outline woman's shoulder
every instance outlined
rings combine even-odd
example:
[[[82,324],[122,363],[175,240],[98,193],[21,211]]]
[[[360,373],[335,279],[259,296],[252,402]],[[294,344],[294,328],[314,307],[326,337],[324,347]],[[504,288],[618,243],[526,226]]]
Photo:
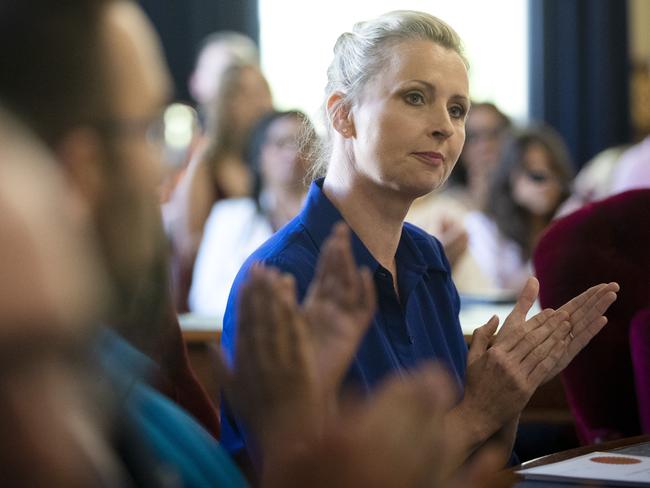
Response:
[[[296,283],[299,290],[306,287],[313,276],[318,257],[319,250],[310,237],[302,224],[295,219],[274,234],[254,252],[250,256],[243,265],[238,275],[237,281],[244,278],[248,270],[253,263],[262,263],[267,266],[272,266],[283,272],[292,274],[296,279]]]

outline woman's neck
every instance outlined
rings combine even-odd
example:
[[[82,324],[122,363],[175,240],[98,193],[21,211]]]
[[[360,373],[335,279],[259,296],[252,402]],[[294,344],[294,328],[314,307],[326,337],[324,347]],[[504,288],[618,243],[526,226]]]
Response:
[[[323,192],[340,212],[347,223],[361,240],[375,259],[395,276],[396,275],[395,256],[401,235],[404,219],[412,202],[395,192],[382,187],[348,167],[344,167],[346,163],[340,161],[332,161],[323,185]]]

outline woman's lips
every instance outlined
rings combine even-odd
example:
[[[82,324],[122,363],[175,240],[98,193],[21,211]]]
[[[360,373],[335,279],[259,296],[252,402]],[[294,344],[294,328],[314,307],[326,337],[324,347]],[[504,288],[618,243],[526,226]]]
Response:
[[[424,162],[429,165],[435,166],[439,166],[443,164],[445,157],[441,153],[435,152],[415,152],[411,153],[420,160]]]

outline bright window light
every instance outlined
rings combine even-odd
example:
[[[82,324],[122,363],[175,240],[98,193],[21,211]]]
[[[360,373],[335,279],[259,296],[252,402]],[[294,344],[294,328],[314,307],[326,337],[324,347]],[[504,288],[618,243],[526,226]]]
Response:
[[[322,128],[320,110],[323,100],[327,68],[332,58],[332,48],[338,35],[351,29],[355,22],[370,19],[391,10],[404,9],[426,11],[446,21],[459,33],[464,42],[466,54],[470,62],[470,92],[473,99],[479,101],[491,101],[516,120],[522,122],[528,118],[528,39],[527,0],[501,0],[495,3],[482,0],[370,0],[365,1],[343,0],[310,1],[290,0],[259,0],[260,36],[262,67],[271,85],[276,105],[281,109],[297,108],[304,111]]]

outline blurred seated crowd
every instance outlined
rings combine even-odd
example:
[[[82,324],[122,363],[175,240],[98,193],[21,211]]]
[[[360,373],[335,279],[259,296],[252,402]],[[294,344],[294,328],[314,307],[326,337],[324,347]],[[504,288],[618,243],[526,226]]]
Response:
[[[191,368],[177,315],[185,311],[222,319],[234,279],[249,255],[298,215],[308,194],[312,167],[322,140],[306,113],[275,109],[254,42],[239,33],[219,33],[208,37],[200,48],[190,86],[198,109],[185,111],[188,134],[180,155],[170,153],[168,105],[173,91],[157,37],[141,9],[131,0],[1,0],[0,5],[0,185],[0,344],[1,470],[5,486],[389,486],[500,487],[498,473],[511,455],[499,445],[467,455],[444,420],[457,401],[457,386],[442,366],[426,362],[407,374],[390,374],[368,398],[340,388],[380,300],[367,270],[356,267],[349,227],[339,223],[325,240],[305,302],[298,303],[294,278],[272,267],[253,265],[238,294],[236,354],[230,359],[214,348],[214,367],[228,405],[247,426],[248,460],[232,457],[220,444],[220,407],[207,394]],[[416,201],[406,218],[441,241],[460,296],[514,300],[528,288],[536,246],[553,220],[614,194],[650,186],[650,139],[599,155],[576,176],[561,135],[545,125],[517,126],[493,104],[474,102],[466,120],[466,142],[456,169],[446,186]],[[482,331],[475,340],[489,342]]]

